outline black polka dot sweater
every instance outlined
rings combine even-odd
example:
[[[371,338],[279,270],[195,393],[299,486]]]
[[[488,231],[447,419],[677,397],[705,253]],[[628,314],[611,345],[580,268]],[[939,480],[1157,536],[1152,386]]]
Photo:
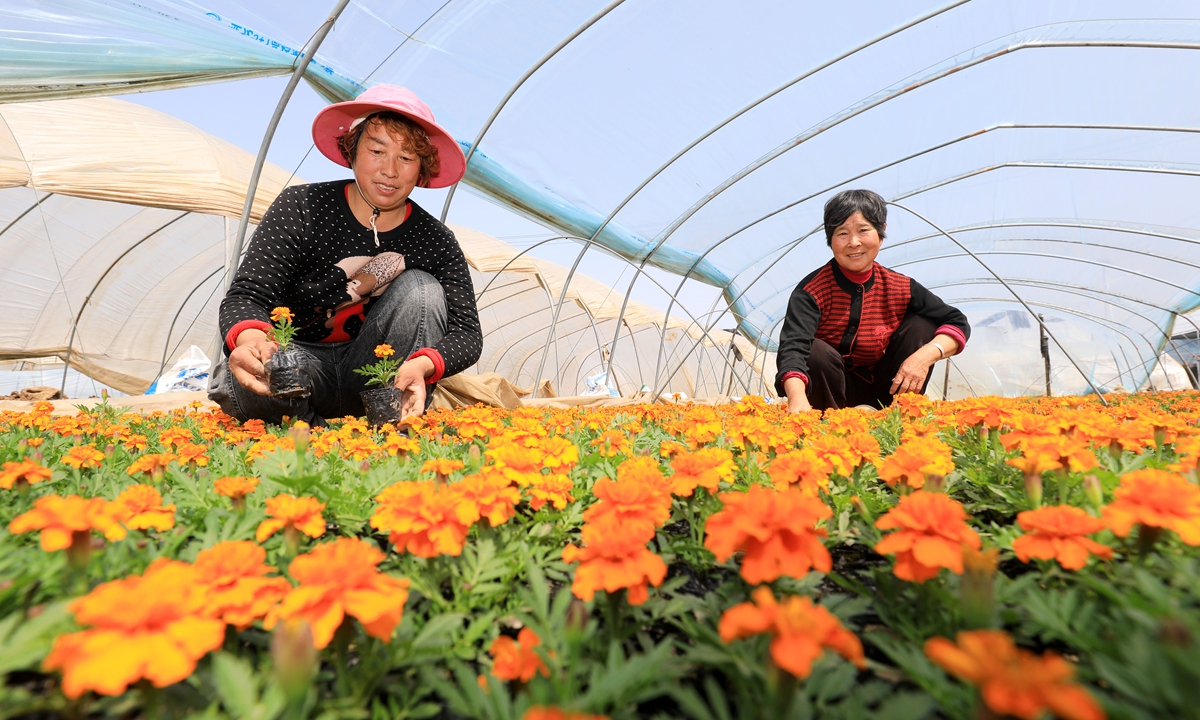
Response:
[[[404,269],[422,269],[435,277],[445,290],[448,315],[447,335],[426,353],[436,365],[432,381],[461,372],[476,363],[482,350],[482,335],[467,261],[451,230],[410,200],[408,216],[397,228],[379,234],[378,248],[372,230],[355,219],[345,196],[347,180],[288,187],[271,204],[251,240],[247,252],[220,307],[219,323],[228,356],[240,331],[251,327],[267,329],[273,307],[287,307],[294,313],[298,340],[313,342],[347,341],[356,336],[372,306],[369,298],[361,303],[347,302],[358,297],[348,294],[348,280],[355,270],[380,253],[397,253],[404,256]]]

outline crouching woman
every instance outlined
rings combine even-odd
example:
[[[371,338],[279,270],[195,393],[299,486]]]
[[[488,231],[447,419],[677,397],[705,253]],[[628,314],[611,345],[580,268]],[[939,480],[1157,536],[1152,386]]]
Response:
[[[352,170],[354,179],[287,187],[267,209],[220,307],[220,328],[225,340],[225,359],[217,365],[208,394],[228,413],[243,421],[252,418],[278,423],[284,415],[318,424],[324,419],[364,414],[360,395],[367,378],[352,371],[374,362],[376,345],[388,344],[407,359],[399,368],[395,384],[402,394],[402,415],[423,413],[435,383],[476,363],[482,348],[482,336],[468,264],[453,232],[408,197],[415,187],[436,188],[452,185],[465,174],[465,158],[456,141],[435,122],[430,108],[408,89],[377,84],[352,101],[324,107],[312,124],[315,146],[331,160]],[[269,339],[271,311],[277,307],[290,308],[296,329],[295,344],[307,357],[308,397],[286,398],[271,396],[263,367],[278,346]]]
[[[776,392],[787,397],[790,412],[864,405],[875,408],[889,406],[895,394],[925,391],[933,364],[963,350],[971,331],[965,315],[912,279],[874,262],[885,237],[887,206],[882,197],[870,190],[848,190],[835,195],[824,206],[824,230],[834,259],[801,280],[790,297],[780,337],[777,358]]]

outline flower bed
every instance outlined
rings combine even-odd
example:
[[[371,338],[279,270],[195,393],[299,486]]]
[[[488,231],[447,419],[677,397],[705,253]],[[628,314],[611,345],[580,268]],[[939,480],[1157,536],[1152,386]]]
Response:
[[[1200,486],[1196,485],[1200,407],[1195,393],[1121,396],[1107,409],[1093,399],[979,399],[941,404],[903,395],[889,411],[791,414],[753,398],[730,406],[654,405],[598,409],[432,412],[408,436],[348,418],[324,428],[268,428],[195,408],[170,414],[124,415],[104,405],[72,417],[51,417],[49,406],[0,416],[3,506],[0,548],[0,713],[1,717],[408,718],[921,718],[1140,718],[1193,717],[1200,706]]]

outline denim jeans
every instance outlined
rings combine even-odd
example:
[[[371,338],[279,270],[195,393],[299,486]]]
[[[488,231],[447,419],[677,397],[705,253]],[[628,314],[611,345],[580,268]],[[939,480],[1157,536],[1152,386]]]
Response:
[[[313,424],[323,424],[323,419],[364,415],[364,409],[359,393],[366,388],[367,378],[352,371],[375,362],[374,348],[381,344],[391,344],[398,356],[406,357],[417,350],[432,346],[445,335],[447,327],[447,306],[443,289],[433,276],[421,270],[409,269],[401,273],[375,301],[359,334],[351,341],[335,343],[294,342],[294,346],[308,356],[311,386],[309,397],[289,399],[258,395],[240,385],[229,370],[225,356],[220,359],[210,381],[209,398],[220,405],[223,411],[241,421],[256,418],[269,423],[279,423],[284,415]],[[433,384],[427,387],[426,409],[432,400]]]

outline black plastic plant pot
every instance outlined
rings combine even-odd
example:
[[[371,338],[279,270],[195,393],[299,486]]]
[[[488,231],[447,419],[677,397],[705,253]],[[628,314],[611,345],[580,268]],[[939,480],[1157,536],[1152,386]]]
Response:
[[[283,398],[300,398],[309,396],[309,383],[308,357],[298,349],[277,350],[267,362],[264,367],[268,377],[269,388],[273,396]]]
[[[401,421],[402,402],[400,393],[394,386],[370,388],[359,392],[364,406],[367,422],[372,426],[377,427],[387,423],[397,424]]]

